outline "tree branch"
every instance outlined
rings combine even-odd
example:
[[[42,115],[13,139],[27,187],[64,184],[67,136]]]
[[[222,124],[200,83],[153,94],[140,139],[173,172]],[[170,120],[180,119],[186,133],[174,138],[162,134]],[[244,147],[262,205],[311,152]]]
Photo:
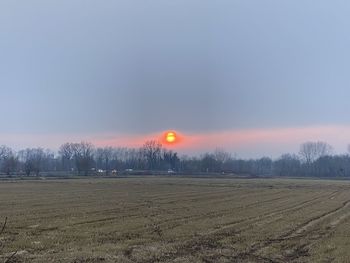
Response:
[[[6,217],[1,230],[0,233],[0,235],[2,235],[5,229],[7,222],[7,217]]]

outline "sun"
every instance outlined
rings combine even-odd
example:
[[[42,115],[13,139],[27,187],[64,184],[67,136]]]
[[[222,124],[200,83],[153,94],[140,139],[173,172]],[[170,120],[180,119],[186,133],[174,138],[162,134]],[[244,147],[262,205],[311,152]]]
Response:
[[[175,132],[167,132],[165,136],[165,138],[166,142],[170,143],[174,143],[176,141],[177,137]]]
[[[167,130],[162,133],[160,138],[159,138],[162,144],[165,146],[171,147],[175,147],[183,143],[184,139],[183,135],[182,134],[177,132],[178,131],[171,130]]]

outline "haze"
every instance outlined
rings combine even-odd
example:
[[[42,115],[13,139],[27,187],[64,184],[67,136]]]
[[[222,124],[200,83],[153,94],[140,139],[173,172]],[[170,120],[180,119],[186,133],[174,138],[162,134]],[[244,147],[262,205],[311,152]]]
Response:
[[[350,52],[350,19],[348,13],[350,5],[347,1],[221,1],[186,0],[170,1],[159,0],[145,1],[15,1],[6,0],[0,2],[0,71],[1,111],[0,143],[16,147],[38,146],[55,148],[67,141],[88,140],[98,145],[108,144],[134,146],[146,139],[156,137],[165,130],[174,129],[189,139],[178,150],[190,153],[222,147],[241,156],[252,157],[260,155],[277,156],[282,153],[297,151],[300,143],[309,140],[326,140],[339,152],[344,152],[350,140],[350,117],[348,113]]]

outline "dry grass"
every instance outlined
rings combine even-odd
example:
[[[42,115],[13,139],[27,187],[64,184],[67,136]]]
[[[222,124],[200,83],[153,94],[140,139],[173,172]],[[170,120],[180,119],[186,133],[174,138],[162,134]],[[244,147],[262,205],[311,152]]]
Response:
[[[350,182],[331,181],[286,180],[202,179],[158,178],[150,178],[26,181],[0,182],[0,204],[1,218],[9,217],[6,230],[1,241],[6,245],[3,250],[3,256],[19,251],[12,262],[224,262],[350,262],[350,252],[348,248],[350,244]]]

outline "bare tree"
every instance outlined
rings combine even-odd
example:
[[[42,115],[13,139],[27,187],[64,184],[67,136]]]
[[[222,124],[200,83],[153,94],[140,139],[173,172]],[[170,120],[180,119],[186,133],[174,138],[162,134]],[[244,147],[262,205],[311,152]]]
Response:
[[[214,152],[214,156],[215,160],[221,163],[225,163],[226,162],[230,159],[231,159],[231,154],[225,151],[224,149],[220,148],[216,148],[216,150]]]
[[[216,148],[216,150],[214,152],[214,157],[217,162],[219,166],[221,171],[225,170],[225,164],[232,158],[230,153],[226,152],[224,149],[220,148]]]
[[[200,163],[201,161],[201,171],[204,172],[216,172],[220,170],[220,166],[219,162],[216,161],[215,156],[214,154],[210,153],[206,153],[202,155],[201,158]]]
[[[93,163],[93,159],[94,147],[91,143],[86,142],[82,142],[80,143],[76,143],[72,144],[73,153],[73,157],[78,171],[78,173],[84,172],[84,175],[88,175],[88,174],[92,167]]]
[[[324,142],[307,142],[301,145],[299,153],[301,157],[302,165],[305,168],[301,170],[305,173],[303,174],[307,175],[316,176],[320,174],[321,165],[320,162],[316,162],[322,157],[323,157],[331,155],[332,151],[332,147],[328,144]]]
[[[10,148],[6,146],[0,146],[0,165],[1,171],[7,175],[9,175],[15,171],[18,165],[18,159],[13,150]]]
[[[262,158],[255,160],[254,163],[253,168],[254,166],[254,173],[258,175],[267,175],[271,174],[272,168],[272,164],[273,162],[271,158],[267,157],[262,157]]]
[[[24,169],[27,176],[29,176],[33,171],[37,177],[38,176],[41,170],[45,154],[44,150],[41,148],[27,148],[27,149],[20,151],[19,155],[24,165]]]
[[[42,168],[44,157],[45,159],[45,153],[43,149],[41,148],[34,148],[36,149],[32,149],[32,157],[31,155],[34,171],[36,176],[39,176],[39,174]]]
[[[332,146],[331,146],[325,142],[317,141],[319,142],[308,142],[304,143],[300,146],[300,150],[299,153],[302,159],[306,164],[310,164],[317,160],[319,158],[324,156],[331,155],[331,154],[333,150]]]
[[[125,164],[123,157],[124,159],[124,152],[125,148],[115,148],[113,149],[112,158],[112,164],[111,164],[113,168],[117,170],[125,168],[124,166]]]
[[[106,175],[108,175],[110,171],[110,163],[113,157],[114,149],[111,147],[106,147],[102,148],[97,148],[95,152],[95,155],[98,167],[102,167],[105,171]]]
[[[300,175],[300,161],[298,157],[299,156],[288,154],[283,154],[280,158],[275,161],[273,165],[273,171],[274,175],[281,176],[296,176]]]
[[[62,166],[63,170],[67,171],[71,171],[72,167],[72,162],[74,154],[74,145],[71,143],[66,143],[60,146],[59,152],[60,158],[61,156]]]
[[[13,155],[13,153],[12,149],[4,145],[0,146],[0,160],[2,160],[6,158],[11,155]]]
[[[162,159],[165,164],[167,169],[173,169],[177,170],[177,169],[179,165],[180,161],[178,157],[176,152],[170,151],[172,150],[163,149],[162,154]]]
[[[138,149],[132,148],[118,147],[120,148],[115,148],[113,149],[111,166],[112,166],[116,169],[122,169],[131,168],[144,169],[146,166],[146,162],[143,150],[142,148]]]
[[[49,149],[45,149],[43,158],[42,163],[42,170],[45,171],[57,171],[58,169],[57,162],[57,158],[55,157],[55,153]]]
[[[157,164],[158,164],[161,158],[161,151],[162,147],[161,143],[158,142],[154,140],[150,140],[152,141],[146,141],[142,148],[142,151],[147,162],[148,169],[152,170],[157,168]]]

